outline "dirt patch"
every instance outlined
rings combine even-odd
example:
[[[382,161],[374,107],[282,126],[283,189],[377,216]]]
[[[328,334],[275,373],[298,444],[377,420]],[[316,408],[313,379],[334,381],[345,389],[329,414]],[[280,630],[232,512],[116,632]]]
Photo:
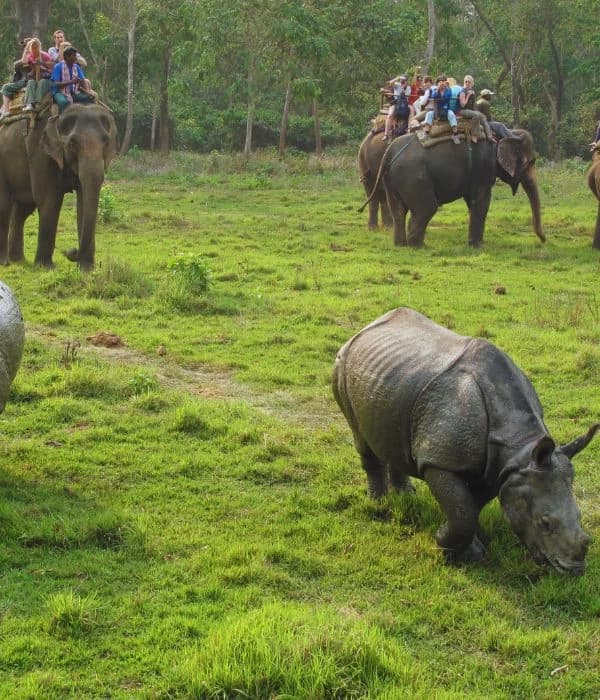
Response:
[[[118,335],[106,332],[100,332],[87,338],[89,345],[82,345],[77,351],[83,355],[87,353],[101,356],[104,361],[147,368],[154,373],[159,384],[164,388],[200,396],[206,399],[241,401],[273,417],[305,426],[312,429],[325,428],[333,422],[343,424],[343,419],[333,399],[321,398],[304,399],[282,390],[268,392],[237,382],[230,372],[206,366],[190,369],[177,365],[168,354],[156,353],[152,355],[147,355],[128,347]],[[58,348],[63,347],[66,341],[55,336],[54,332],[44,327],[27,327],[25,334],[38,337]],[[95,339],[102,339],[103,342],[94,343]],[[113,343],[112,338],[119,340]]]
[[[95,346],[99,346],[108,348],[123,347],[125,344],[121,337],[111,332],[102,331],[90,336],[87,336],[86,340]]]

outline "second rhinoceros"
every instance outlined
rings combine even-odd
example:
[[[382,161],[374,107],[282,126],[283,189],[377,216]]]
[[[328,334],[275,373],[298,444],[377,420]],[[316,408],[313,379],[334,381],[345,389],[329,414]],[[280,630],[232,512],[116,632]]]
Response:
[[[448,520],[437,532],[436,539],[449,561],[478,561],[485,553],[478,522],[480,509],[497,495],[510,526],[540,564],[549,564],[560,573],[583,574],[590,537],[580,527],[580,514],[572,493],[573,469],[570,459],[590,442],[600,424],[594,424],[585,434],[568,444],[557,447],[544,424],[542,407],[530,381],[505,353],[485,340],[461,336],[439,325],[412,309],[400,308],[383,315],[350,339],[340,350],[335,361],[332,391],[350,426],[372,497],[379,498],[387,493],[389,484],[400,490],[411,490],[410,476],[425,480]]]

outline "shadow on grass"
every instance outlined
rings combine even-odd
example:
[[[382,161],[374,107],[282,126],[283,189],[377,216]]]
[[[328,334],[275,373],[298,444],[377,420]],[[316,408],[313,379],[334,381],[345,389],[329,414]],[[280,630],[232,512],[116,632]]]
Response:
[[[59,551],[89,548],[104,550],[125,550],[131,558],[145,558],[150,554],[145,529],[124,514],[111,507],[103,507],[65,487],[57,490],[10,475],[0,468],[0,530],[6,550],[15,554],[20,550],[39,548],[55,555]]]

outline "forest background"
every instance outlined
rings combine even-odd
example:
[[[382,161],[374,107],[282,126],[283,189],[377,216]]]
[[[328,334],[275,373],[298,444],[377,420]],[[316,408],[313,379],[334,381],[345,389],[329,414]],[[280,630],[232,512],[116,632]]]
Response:
[[[492,88],[494,118],[532,130],[540,155],[550,159],[585,155],[600,113],[600,3],[593,0],[377,0],[367,3],[352,0],[85,0],[0,0],[0,59],[7,81],[20,51],[19,39],[30,34],[40,36],[45,49],[52,44],[51,33],[59,26],[89,62],[87,72],[99,94],[114,110],[122,139],[122,153],[131,147],[204,151],[250,150],[267,146],[321,151],[329,145],[350,143],[362,137],[379,105],[379,87],[394,74],[411,73],[416,65],[433,76],[442,71],[461,81],[465,73],[474,74],[477,89]]]

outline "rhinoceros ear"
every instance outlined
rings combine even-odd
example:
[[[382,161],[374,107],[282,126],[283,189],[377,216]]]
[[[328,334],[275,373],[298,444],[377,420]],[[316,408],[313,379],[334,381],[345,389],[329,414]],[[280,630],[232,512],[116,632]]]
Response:
[[[537,442],[532,451],[532,461],[539,467],[549,466],[550,462],[551,456],[554,451],[556,446],[553,440],[549,436],[544,436]]]
[[[600,428],[600,423],[594,423],[585,434],[577,438],[571,442],[561,447],[561,451],[570,459],[587,446],[587,444],[591,441],[595,434]]]

